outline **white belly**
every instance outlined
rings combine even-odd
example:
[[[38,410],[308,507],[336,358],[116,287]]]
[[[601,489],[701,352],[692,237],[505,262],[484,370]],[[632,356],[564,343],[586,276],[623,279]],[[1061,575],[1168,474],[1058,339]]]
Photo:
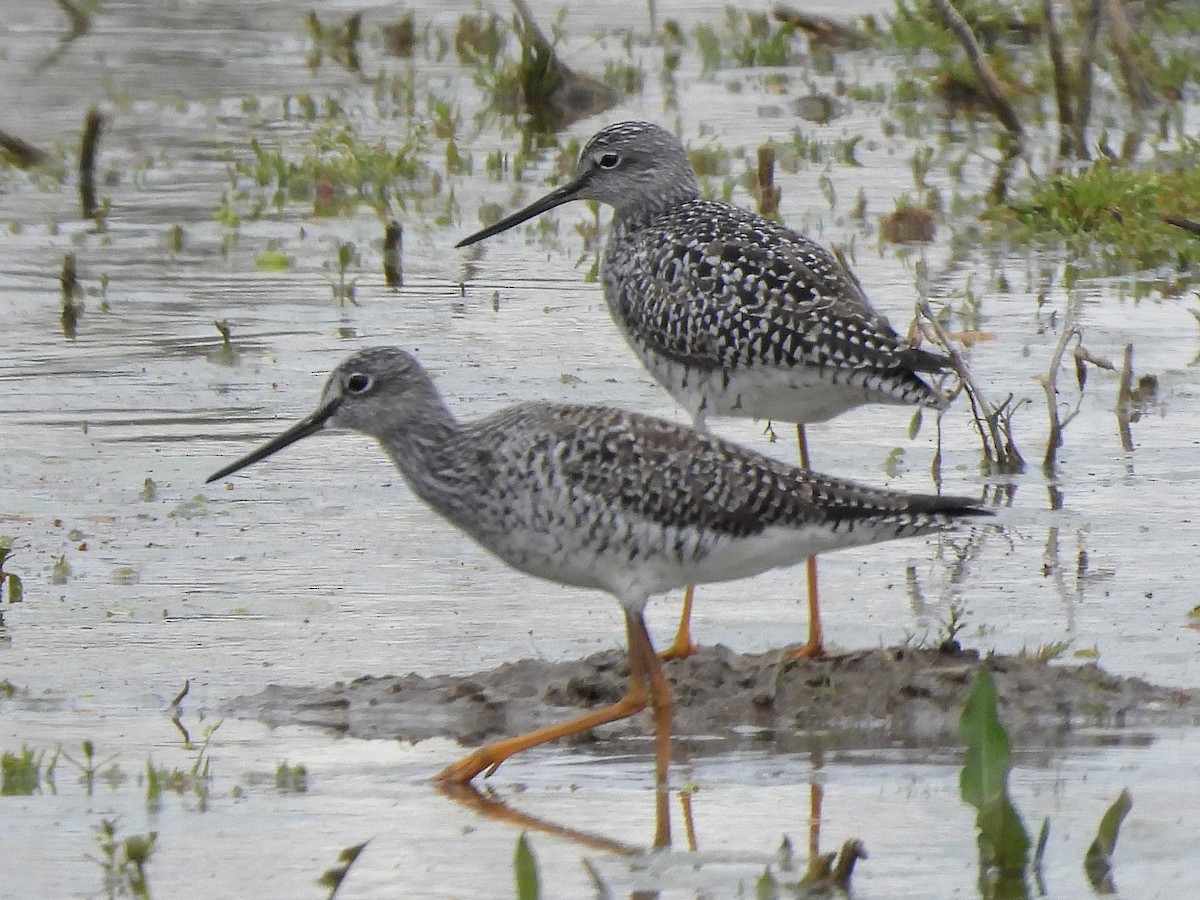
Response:
[[[689,369],[678,363],[635,347],[646,367],[660,384],[699,422],[709,416],[764,419],[802,424],[826,421],[860,405],[887,399],[861,385],[846,382],[846,373],[838,373],[841,380],[835,382],[831,370],[810,366],[782,369],[760,366],[730,371]]]

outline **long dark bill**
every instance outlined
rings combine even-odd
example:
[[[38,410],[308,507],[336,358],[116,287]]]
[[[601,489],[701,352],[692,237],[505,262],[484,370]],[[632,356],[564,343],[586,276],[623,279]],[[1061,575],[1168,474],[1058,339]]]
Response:
[[[456,244],[456,248],[463,248],[507,230],[553,208],[578,198],[578,193],[586,183],[588,176],[585,174],[554,190],[537,201],[464,239]]]
[[[206,484],[225,477],[259,461],[296,442],[323,429],[327,420],[336,412],[339,402],[335,399],[252,452],[218,471],[206,479]]]

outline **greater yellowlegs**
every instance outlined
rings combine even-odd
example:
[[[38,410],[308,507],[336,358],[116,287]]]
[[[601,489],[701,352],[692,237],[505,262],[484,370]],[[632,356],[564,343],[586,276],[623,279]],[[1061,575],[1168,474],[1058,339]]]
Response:
[[[532,204],[459,242],[464,247],[511,228],[536,215],[573,200],[595,200],[613,207],[614,216],[601,267],[605,299],[612,315],[648,371],[688,411],[700,431],[708,415],[761,418],[797,423],[801,466],[810,468],[803,423],[825,421],[865,402],[942,407],[946,399],[919,375],[944,370],[946,358],[905,344],[886,319],[872,308],[856,279],[824,247],[778,223],[729,204],[701,199],[699,184],[681,141],[664,128],[647,122],[625,122],[604,128],[585,145],[571,180]],[[796,655],[815,656],[823,653],[814,559],[808,562],[809,639]],[[689,633],[692,587],[687,588],[677,639],[663,657],[685,656],[694,650]]]
[[[348,428],[376,437],[416,496],[503,561],[523,572],[566,585],[603,590],[615,596],[624,610],[630,668],[628,692],[619,702],[563,722],[484,746],[439,773],[438,780],[464,784],[521,750],[632,715],[650,705],[654,711],[656,775],[660,787],[667,781],[671,693],[643,621],[643,610],[649,596],[690,584],[728,580],[799,562],[813,553],[921,534],[950,526],[962,517],[988,515],[974,500],[878,490],[800,469],[677,424],[608,407],[528,403],[511,406],[475,422],[459,422],[445,405],[429,375],[411,355],[390,347],[355,352],[330,374],[316,411],[256,450],[209,477],[211,483],[325,428]]]

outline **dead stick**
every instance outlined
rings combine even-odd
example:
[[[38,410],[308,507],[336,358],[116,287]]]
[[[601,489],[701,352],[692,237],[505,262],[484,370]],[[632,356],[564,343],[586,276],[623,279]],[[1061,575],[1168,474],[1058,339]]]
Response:
[[[1130,426],[1131,414],[1133,371],[1132,367],[1133,343],[1125,346],[1122,369],[1120,375],[1118,394],[1115,408],[1122,447],[1125,452],[1133,452],[1132,430]]]
[[[917,308],[921,315],[922,328],[928,327],[932,332],[933,340],[948,354],[951,368],[961,380],[972,406],[974,417],[983,445],[985,457],[990,464],[994,459],[998,465],[1007,466],[1006,453],[998,424],[998,412],[987,400],[966,365],[959,351],[951,342],[949,337],[934,314],[928,300],[922,299],[917,302]]]
[[[794,8],[782,5],[776,5],[771,12],[777,21],[803,30],[815,41],[830,47],[861,48],[869,45],[871,39],[867,33],[828,17],[807,13]]]
[[[1050,426],[1043,462],[1043,469],[1048,474],[1052,472],[1056,461],[1057,452],[1063,442],[1062,435],[1066,425],[1075,417],[1073,413],[1064,421],[1060,419],[1058,408],[1057,378],[1067,346],[1073,338],[1077,338],[1081,335],[1075,323],[1078,298],[1073,295],[1068,298],[1059,340],[1052,355],[1048,373],[1038,379],[1041,383],[1046,394]]]
[[[774,177],[776,157],[773,143],[769,141],[760,146],[757,153],[757,181],[759,214],[766,216],[775,216],[778,212],[781,189],[775,183]]]
[[[390,288],[398,288],[403,286],[402,250],[403,246],[403,229],[401,224],[395,220],[391,220],[386,224],[383,251],[383,267],[386,285]]]
[[[80,8],[66,0],[55,0],[58,6],[68,18],[70,25],[69,35],[63,40],[69,40],[79,36],[86,32],[90,25],[91,17]]]
[[[1122,76],[1135,109],[1144,109],[1152,107],[1156,101],[1156,97],[1141,71],[1135,58],[1132,31],[1124,12],[1123,0],[1106,0],[1106,7],[1114,46]]]
[[[28,168],[46,163],[51,159],[50,155],[20,138],[0,130],[0,148],[11,157],[15,165],[22,168]]]
[[[1088,4],[1084,29],[1085,35],[1079,58],[1079,95],[1075,110],[1075,146],[1077,155],[1083,159],[1090,158],[1086,142],[1086,132],[1091,110],[1094,64],[1099,40],[1099,35],[1103,17],[1103,0],[1087,0]]]
[[[94,219],[97,215],[97,203],[95,185],[95,162],[99,140],[104,121],[103,116],[93,107],[86,113],[79,157],[80,195],[83,219]]]
[[[1193,220],[1176,214],[1164,214],[1162,217],[1163,221],[1167,223],[1185,230],[1194,235],[1200,236],[1200,221]]]
[[[939,14],[947,28],[955,34],[966,53],[969,62],[996,116],[1008,131],[1019,140],[1023,137],[1023,128],[1012,107],[1007,101],[1002,84],[991,68],[983,51],[969,25],[948,0],[932,0],[932,4]]]
[[[1076,132],[1074,128],[1070,96],[1067,83],[1068,77],[1061,36],[1054,15],[1054,0],[1041,0],[1053,73],[1053,80],[1060,127],[1058,156],[1065,157],[1073,155],[1074,136]]]

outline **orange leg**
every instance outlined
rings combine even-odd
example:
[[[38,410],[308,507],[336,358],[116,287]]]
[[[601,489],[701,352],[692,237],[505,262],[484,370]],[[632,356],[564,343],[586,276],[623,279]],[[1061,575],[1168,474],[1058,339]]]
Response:
[[[685,589],[679,626],[674,640],[671,646],[659,653],[658,658],[664,661],[686,658],[695,653],[697,649],[690,636],[690,621],[693,603],[694,587],[689,585]]]
[[[545,726],[517,736],[494,742],[476,750],[444,769],[435,776],[436,781],[465,784],[483,771],[489,777],[508,757],[532,747],[631,716],[644,709],[654,696],[654,685],[648,685],[644,646],[649,646],[642,617],[626,614],[626,624],[629,643],[630,677],[629,688],[625,696],[613,704],[553,725]],[[655,658],[654,666],[661,678],[661,672]]]
[[[815,557],[808,557],[806,561],[808,611],[809,615],[809,635],[807,643],[801,646],[789,648],[786,655],[793,659],[824,657],[823,636],[819,611],[817,562]],[[797,425],[797,438],[801,467],[807,470],[811,470],[805,432],[803,425]]]
[[[809,859],[816,859],[820,854],[820,833],[823,798],[823,786],[814,779],[810,783],[809,851]]]
[[[670,739],[673,700],[669,684],[664,675],[641,614],[632,614],[627,611],[626,616],[630,659],[631,679],[640,674],[649,688],[655,731],[656,829],[653,847],[658,848],[670,845],[669,783]]]
[[[694,852],[698,850],[698,844],[696,836],[691,799],[692,795],[690,791],[686,790],[681,792],[679,797],[684,820],[685,833],[689,851]]]

